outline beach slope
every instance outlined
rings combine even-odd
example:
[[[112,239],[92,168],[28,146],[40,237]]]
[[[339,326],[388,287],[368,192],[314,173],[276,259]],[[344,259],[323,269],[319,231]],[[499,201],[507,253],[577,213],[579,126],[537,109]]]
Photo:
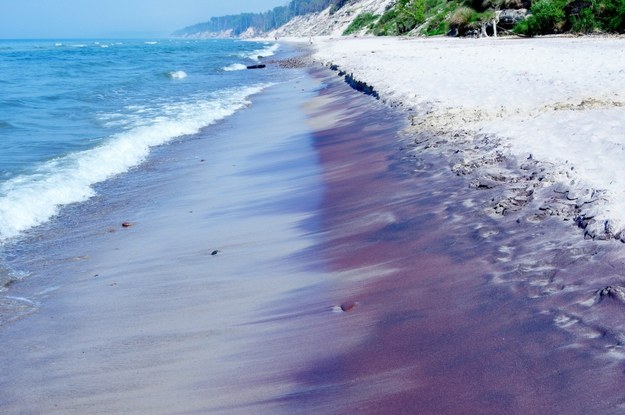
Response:
[[[510,163],[520,166],[528,160],[540,163],[540,180],[528,183],[529,190],[523,196],[538,200],[532,208],[576,222],[589,238],[625,240],[625,172],[622,161],[625,157],[625,45],[622,38],[459,39],[453,38],[319,38],[315,40],[317,61],[338,66],[339,70],[374,88],[386,102],[410,111],[414,134],[433,133],[438,137],[435,142],[421,138],[421,147],[437,147],[450,155],[452,169],[459,174],[470,175],[478,182],[503,182],[509,186],[516,180],[505,170]],[[541,189],[556,184],[559,201],[552,200],[553,192],[541,193]],[[490,206],[499,213],[513,207],[508,199],[502,206]]]

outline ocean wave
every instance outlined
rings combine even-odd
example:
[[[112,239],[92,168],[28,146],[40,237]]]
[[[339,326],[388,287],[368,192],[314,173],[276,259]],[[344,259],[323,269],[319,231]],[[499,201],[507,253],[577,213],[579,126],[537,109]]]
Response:
[[[14,177],[0,185],[0,242],[16,237],[25,231],[45,222],[57,214],[62,206],[87,200],[95,195],[93,185],[125,172],[141,163],[147,158],[152,147],[164,144],[178,137],[197,133],[201,129],[233,114],[249,104],[248,97],[267,88],[267,83],[243,88],[222,90],[206,97],[190,99],[186,102],[162,104],[158,116],[153,116],[148,124],[142,118],[142,123],[113,136],[100,146],[52,160],[42,164],[33,173]]]
[[[271,56],[275,55],[279,48],[280,48],[280,44],[276,43],[270,45],[263,49],[253,52],[254,56],[250,56],[252,59],[257,60],[261,57],[265,58]]]
[[[235,64],[232,64],[223,68],[224,71],[235,71],[247,69],[247,66],[242,64],[237,63],[233,63]]]
[[[258,61],[262,58],[264,58],[272,56],[276,53],[280,46],[277,42],[268,46],[262,49],[256,50],[252,52],[245,55],[245,57],[253,60]]]
[[[179,71],[171,71],[167,73],[168,77],[169,77],[172,79],[183,79],[187,77],[187,73],[181,70],[177,70]]]

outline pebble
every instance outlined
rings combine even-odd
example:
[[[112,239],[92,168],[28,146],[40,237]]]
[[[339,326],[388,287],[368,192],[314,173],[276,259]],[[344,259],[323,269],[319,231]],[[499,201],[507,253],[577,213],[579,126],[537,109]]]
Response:
[[[333,306],[332,309],[333,312],[336,313],[348,312],[354,309],[358,304],[357,302],[353,302],[349,301],[351,302],[345,302],[340,305]]]

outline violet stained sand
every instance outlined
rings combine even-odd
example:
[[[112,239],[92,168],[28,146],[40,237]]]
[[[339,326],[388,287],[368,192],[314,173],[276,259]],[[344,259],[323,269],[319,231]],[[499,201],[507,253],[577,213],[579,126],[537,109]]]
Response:
[[[253,98],[253,106],[199,135],[162,149],[148,162],[140,187],[120,184],[119,196],[104,213],[95,205],[65,240],[39,241],[51,257],[31,278],[15,287],[15,294],[40,292],[37,312],[0,330],[1,343],[13,353],[3,353],[0,398],[5,413],[297,414],[354,412],[377,414],[449,413],[618,413],[622,408],[623,369],[620,334],[625,328],[618,291],[600,291],[620,284],[623,256],[617,245],[583,240],[575,230],[552,218],[530,223],[521,213],[491,218],[483,209],[497,189],[478,191],[448,170],[447,161],[434,151],[412,152],[410,137],[400,135],[405,116],[387,109],[375,99],[353,91],[335,74],[320,68]],[[104,229],[94,228],[88,214],[108,224]],[[44,275],[50,286],[42,289]]]
[[[526,212],[495,217],[486,214],[484,209],[498,189],[479,191],[469,187],[469,180],[449,173],[448,161],[437,154],[436,149],[413,154],[410,135],[397,142],[396,121],[370,98],[354,98],[337,77],[320,95],[329,104],[310,113],[325,118],[329,107],[342,114],[335,125],[314,133],[326,187],[322,208],[324,243],[315,249],[324,254],[331,272],[340,274],[339,286],[334,293],[335,303],[350,304],[348,312],[340,313],[344,325],[330,336],[348,347],[328,358],[315,361],[297,375],[300,386],[288,399],[293,413],[344,413],[354,411],[373,414],[463,413],[619,413],[625,403],[620,389],[624,374],[622,335],[625,321],[621,316],[624,305],[617,292],[601,293],[601,287],[622,284],[623,252],[620,244],[585,242],[576,231],[558,218],[527,221]]]

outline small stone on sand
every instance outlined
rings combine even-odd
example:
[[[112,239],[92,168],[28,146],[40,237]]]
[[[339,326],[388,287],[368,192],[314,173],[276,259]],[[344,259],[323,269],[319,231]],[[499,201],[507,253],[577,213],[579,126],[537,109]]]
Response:
[[[359,303],[353,302],[346,302],[339,305],[337,305],[332,307],[332,311],[335,313],[339,313],[348,312],[354,309],[358,304]]]
[[[343,312],[347,312],[352,310],[356,305],[356,303],[354,302],[345,302],[347,303],[342,303],[340,307]]]

